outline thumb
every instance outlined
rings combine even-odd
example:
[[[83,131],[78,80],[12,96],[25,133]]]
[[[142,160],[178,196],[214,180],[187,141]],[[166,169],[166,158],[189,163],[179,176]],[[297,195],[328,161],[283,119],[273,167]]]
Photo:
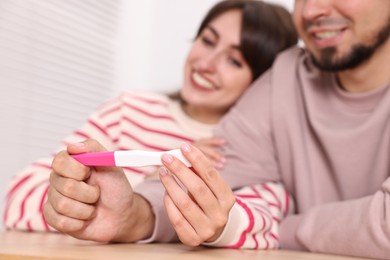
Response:
[[[67,147],[67,152],[70,154],[76,154],[92,152],[104,152],[108,150],[99,143],[99,142],[93,139],[88,139],[82,142],[70,144]]]

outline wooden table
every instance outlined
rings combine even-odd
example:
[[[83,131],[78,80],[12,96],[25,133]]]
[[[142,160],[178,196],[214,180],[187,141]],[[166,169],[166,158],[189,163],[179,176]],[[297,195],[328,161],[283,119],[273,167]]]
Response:
[[[181,244],[105,244],[88,241],[78,240],[65,235],[53,233],[30,233],[11,231],[0,233],[0,260],[15,260],[26,259],[35,260],[39,259],[56,260],[82,259],[91,260],[98,260],[102,259],[106,260],[137,259],[179,260],[220,259],[237,259],[241,260],[248,259],[283,260],[355,260],[363,258],[353,258],[340,256],[278,250],[271,250],[267,251],[259,250],[245,250],[219,249],[200,247],[193,248],[185,246]]]

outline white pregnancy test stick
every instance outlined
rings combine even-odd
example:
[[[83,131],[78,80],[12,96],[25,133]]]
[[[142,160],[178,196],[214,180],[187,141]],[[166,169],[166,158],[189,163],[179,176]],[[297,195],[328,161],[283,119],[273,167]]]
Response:
[[[187,167],[191,167],[191,163],[183,156],[179,148],[174,150],[167,151],[161,152],[154,152],[138,150],[119,151],[105,152],[85,153],[76,155],[72,155],[72,157],[81,163],[87,166],[107,166],[130,167],[141,167],[155,165],[162,165],[161,156],[164,154],[170,154],[174,156],[183,162]]]

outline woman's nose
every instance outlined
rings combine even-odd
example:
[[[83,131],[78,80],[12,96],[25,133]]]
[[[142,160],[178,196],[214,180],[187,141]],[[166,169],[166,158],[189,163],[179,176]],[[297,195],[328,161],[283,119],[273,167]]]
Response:
[[[219,61],[220,55],[217,51],[213,51],[206,53],[202,56],[202,58],[201,56],[197,62],[197,68],[202,70],[209,71],[213,71],[216,69],[218,61]]]

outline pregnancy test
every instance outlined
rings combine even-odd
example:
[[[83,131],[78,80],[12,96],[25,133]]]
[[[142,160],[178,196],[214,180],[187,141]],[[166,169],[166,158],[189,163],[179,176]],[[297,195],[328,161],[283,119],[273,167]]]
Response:
[[[191,163],[184,157],[179,148],[174,150],[167,151],[161,152],[154,152],[138,150],[117,151],[107,152],[103,152],[85,153],[76,155],[72,155],[72,157],[84,165],[89,166],[107,166],[130,167],[140,167],[156,165],[162,165],[161,156],[164,154],[170,154],[174,156],[183,162],[187,167],[191,167]]]

